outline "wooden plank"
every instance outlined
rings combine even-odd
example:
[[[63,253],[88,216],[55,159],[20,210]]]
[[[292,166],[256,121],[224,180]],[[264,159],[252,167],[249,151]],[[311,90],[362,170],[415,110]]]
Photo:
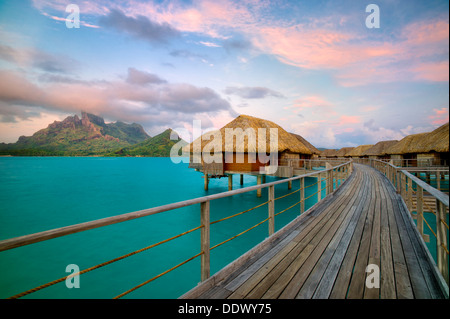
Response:
[[[352,237],[356,228],[358,221],[363,210],[362,208],[366,198],[365,193],[366,188],[362,183],[360,188],[361,194],[358,199],[351,208],[354,212],[352,219],[346,230],[346,231],[335,252],[332,259],[329,264],[312,298],[317,299],[324,299],[329,298],[332,288],[345,255],[347,251]],[[361,172],[356,171],[357,175]]]
[[[325,273],[333,256],[335,255],[341,241],[341,240],[347,232],[348,226],[355,223],[357,214],[355,214],[356,208],[355,203],[360,200],[363,196],[354,196],[358,193],[354,191],[346,195],[347,202],[341,215],[347,214],[344,219],[341,225],[327,246],[312,270],[310,272],[308,277],[296,296],[296,298],[301,299],[312,298],[319,283],[325,284],[324,282],[330,279],[327,275],[324,281],[321,280]],[[298,272],[297,275],[292,281],[296,283],[302,282]],[[359,183],[362,181],[355,181],[358,185],[355,185],[357,190],[360,190]],[[305,267],[302,267],[301,272],[306,271]],[[331,281],[327,284],[332,286]]]
[[[388,210],[388,215],[389,227],[391,235],[391,239],[392,251],[394,266],[394,270],[396,285],[396,294],[398,299],[410,299],[414,298],[408,271],[401,243],[398,229],[394,211],[396,203],[393,194],[389,193],[390,198],[393,202],[392,206],[392,210]]]
[[[308,243],[311,242],[315,245],[314,243],[319,240],[317,233],[321,231],[325,232],[323,223],[319,223],[323,220],[325,221],[331,217],[326,214],[331,212],[336,215],[336,211],[328,209],[340,204],[343,199],[337,196],[334,201],[330,201],[327,205],[321,205],[322,210],[319,215],[314,214],[316,218],[315,222],[310,225],[308,234],[302,238],[298,238],[299,245],[278,264],[276,268],[266,274],[255,274],[261,281],[254,280],[250,283],[253,285],[256,284],[253,290],[244,295],[248,298],[260,298],[288,266],[293,262],[301,263],[304,257],[310,254]],[[246,289],[249,290],[249,284],[246,282]],[[305,252],[302,251],[306,248]]]
[[[375,190],[374,185],[373,176],[370,176],[371,181],[370,186],[370,200],[367,217],[364,224],[363,232],[356,259],[353,274],[350,283],[347,298],[352,299],[359,299],[363,298],[365,283],[366,273],[366,269],[368,262],[369,255],[370,243],[372,232],[373,220],[375,208]]]
[[[405,225],[407,231],[411,241],[414,250],[425,281],[431,294],[431,298],[435,299],[448,298],[448,293],[446,297],[444,292],[445,286],[448,290],[448,286],[445,284],[441,286],[439,275],[432,258],[423,240],[420,236],[420,234],[411,218],[404,212],[402,215]],[[405,211],[404,204],[403,206],[403,211]]]
[[[373,193],[372,194],[375,198],[373,224],[372,232],[371,236],[369,252],[368,265],[372,264],[377,266],[379,270],[381,268],[380,255],[381,246],[380,242],[381,232],[381,206],[382,198],[380,192],[381,185],[382,181],[381,178],[386,176],[379,174],[373,173],[375,174]],[[364,299],[379,299],[380,293],[380,289],[375,287],[369,288],[365,284],[364,293]]]
[[[391,245],[390,231],[387,211],[393,209],[391,200],[388,194],[387,188],[388,183],[380,185],[380,193],[382,200],[382,205],[383,209],[380,211],[381,219],[381,247],[380,264],[381,262],[380,271],[380,299],[396,299],[396,290],[395,283],[393,259]]]
[[[332,290],[330,294],[330,298],[335,299],[342,299],[346,298],[349,284],[353,271],[354,264],[357,256],[358,247],[359,247],[363,233],[363,228],[369,210],[368,203],[370,203],[370,198],[366,197],[362,204],[361,210],[362,210],[360,217],[351,241],[339,272]],[[363,172],[363,178],[369,179],[366,170],[358,166]],[[368,195],[370,189],[370,185],[366,185],[366,191]],[[356,163],[354,166],[357,167]]]
[[[296,243],[292,241],[298,234],[299,232],[298,230],[294,231],[282,241],[277,245],[268,251],[265,255],[260,258],[233,280],[224,287],[231,291],[235,290],[245,282],[254,273],[261,268],[283,249],[290,250],[296,246]]]
[[[297,299],[310,299],[313,295],[321,280],[340,242],[346,231],[348,226],[352,220],[355,215],[355,207],[346,209],[348,209],[348,214],[345,220],[336,233],[325,250],[322,254],[303,285],[296,296]],[[304,269],[300,270],[304,272]]]
[[[339,208],[333,218],[331,218],[328,222],[332,226],[324,231],[323,236],[317,235],[323,237],[317,245],[316,244],[314,250],[309,257],[301,267],[296,266],[297,270],[293,277],[288,284],[280,279],[276,282],[282,282],[277,285],[273,285],[269,290],[264,297],[271,298],[278,297],[282,290],[281,298],[290,298],[291,296],[295,297],[298,293],[299,289],[301,288],[328,245],[336,233],[342,223],[346,218],[350,210],[347,209],[347,199]],[[313,290],[311,294],[315,291]]]
[[[324,238],[321,242],[322,247],[317,247],[312,257],[308,261],[297,273],[287,288],[283,292],[281,296],[283,299],[291,296],[302,287],[302,288],[297,295],[296,298],[311,298],[323,275],[327,268],[328,262],[335,253],[340,239],[346,231],[347,226],[354,218],[352,209],[348,209],[353,206],[357,196],[353,196],[360,188],[361,180],[356,178],[355,176],[354,187],[350,192],[340,195],[342,196],[346,196],[346,201],[342,203],[339,222],[344,221],[344,224],[338,230],[335,236],[330,240],[330,235],[328,238]],[[322,287],[327,286],[327,287],[332,286],[332,282],[325,284],[322,280]],[[333,229],[327,235],[335,233]],[[332,277],[327,275],[326,278],[328,279]],[[309,274],[307,280],[305,274]],[[306,282],[302,285],[302,284],[306,279]],[[330,245],[326,246],[327,242]]]
[[[413,291],[415,297],[420,299],[429,298],[431,296],[425,281],[414,250],[410,239],[406,230],[406,226],[402,217],[401,214],[409,214],[408,209],[402,210],[402,204],[400,198],[396,197],[399,199],[394,202],[394,212],[401,241],[402,247],[410,278]],[[394,200],[395,196],[391,194]]]

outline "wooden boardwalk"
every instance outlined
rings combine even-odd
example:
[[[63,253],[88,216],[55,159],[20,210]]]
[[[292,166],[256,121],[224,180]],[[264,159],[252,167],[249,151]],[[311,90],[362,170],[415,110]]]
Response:
[[[245,255],[187,293],[181,298],[287,298],[354,299],[369,298],[382,299],[421,298],[448,298],[448,290],[417,231],[401,198],[387,179],[376,170],[364,165],[355,164],[353,174],[339,189]],[[377,265],[380,275],[379,288],[368,288],[365,281],[368,274],[374,275],[373,270],[366,272],[366,267],[370,264]]]

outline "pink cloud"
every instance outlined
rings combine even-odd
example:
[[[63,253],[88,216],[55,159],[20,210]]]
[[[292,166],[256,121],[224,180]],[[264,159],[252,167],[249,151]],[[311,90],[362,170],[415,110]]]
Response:
[[[217,116],[222,119],[234,112],[231,108],[229,102],[223,99],[212,89],[205,87],[198,87],[185,83],[153,83],[145,85],[137,84],[131,84],[125,81],[101,81],[97,82],[83,81],[49,82],[44,85],[36,85],[21,74],[16,72],[0,70],[0,111],[25,107],[40,107],[50,110],[58,110],[73,113],[82,110],[95,114],[130,122],[173,125],[173,123],[182,123],[205,115],[205,120],[211,122],[210,116]]]
[[[448,107],[444,107],[440,109],[433,109],[434,114],[430,115],[429,118],[431,120],[431,124],[436,125],[442,125],[448,122],[449,120],[449,109]]]
[[[344,44],[353,37],[350,34],[322,29],[310,29],[301,25],[290,27],[267,27],[261,28],[256,36],[255,44],[260,49],[266,52],[270,52],[279,58],[279,60],[285,63],[304,68],[336,68],[341,67],[354,61],[355,57],[352,47]]]
[[[449,61],[442,61],[438,62],[421,63],[411,69],[415,72],[415,78],[419,80],[424,80],[440,82],[449,81]]]
[[[324,107],[329,107],[333,105],[320,96],[307,96],[301,98],[294,101],[293,107],[296,108],[302,109],[303,108]]]
[[[53,20],[58,21],[64,22],[69,21],[71,21],[64,17],[61,17],[48,14],[44,12],[42,14],[48,17]],[[80,25],[83,26],[91,28],[100,28],[99,26],[87,23],[87,22],[80,20]]]
[[[304,23],[293,25],[291,21],[275,20],[266,14],[267,2],[250,0],[244,1],[234,1],[230,0],[216,1],[201,0],[188,4],[181,2],[145,3],[133,0],[113,4],[105,0],[100,0],[88,4],[84,1],[80,3],[80,10],[86,14],[104,15],[111,9],[119,9],[129,16],[144,15],[159,23],[168,23],[181,32],[193,32],[220,39],[229,39],[234,32],[239,31],[261,54],[271,54],[283,63],[302,68],[331,70],[339,83],[344,86],[350,86],[401,81],[448,81],[448,60],[449,22],[439,18],[410,23],[392,35],[392,40],[379,41],[373,39],[362,29],[354,28],[350,30],[343,28],[343,24],[356,17],[350,16],[311,18]],[[61,11],[65,9],[66,1],[33,0],[35,6],[41,10],[48,8]],[[86,22],[85,26],[97,27]],[[214,42],[203,42],[206,46]]]
[[[256,39],[254,42],[260,50],[274,54],[281,62],[299,67],[311,69],[327,69],[336,70],[335,75],[341,85],[350,86],[379,82],[422,80],[431,81],[448,81],[448,52],[445,60],[440,62],[421,62],[425,60],[432,61],[438,53],[445,56],[449,35],[449,25],[447,21],[437,20],[435,20],[407,25],[398,35],[400,40],[396,42],[386,42],[373,41],[354,32],[337,31],[333,29],[323,28],[312,28],[306,25],[299,25],[288,27],[277,26],[261,28],[260,32],[254,35]]]
[[[360,116],[351,116],[343,115],[339,118],[339,122],[337,124],[338,126],[342,126],[350,124],[357,124],[361,123],[361,119]]]
[[[439,20],[435,21],[419,22],[412,23],[408,25],[404,28],[401,35],[405,38],[409,45],[415,45],[420,46],[429,44],[430,45],[443,41],[448,41],[449,35],[449,23],[446,21]]]

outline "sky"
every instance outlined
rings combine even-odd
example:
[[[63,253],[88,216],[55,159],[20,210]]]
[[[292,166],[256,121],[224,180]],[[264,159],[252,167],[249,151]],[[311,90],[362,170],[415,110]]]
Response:
[[[289,132],[300,134],[316,147],[333,148],[371,144],[384,140],[398,140],[410,134],[430,131],[449,121],[449,0],[317,0],[313,1],[261,0],[140,1],[136,0],[99,1],[54,0],[0,0],[0,142],[16,142],[20,135],[29,136],[53,122],[84,111],[104,117],[107,122],[140,123],[151,137],[170,127],[179,132],[184,139],[192,140],[194,121],[200,121],[203,130],[219,129],[240,114],[250,115],[275,122]],[[79,28],[74,27],[76,11],[69,10],[72,3],[79,8]],[[369,4],[376,4],[378,10],[365,10]]]

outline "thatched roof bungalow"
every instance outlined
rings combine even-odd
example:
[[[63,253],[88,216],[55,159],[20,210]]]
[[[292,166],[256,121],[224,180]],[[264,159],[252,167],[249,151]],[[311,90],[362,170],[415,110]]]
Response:
[[[281,163],[283,159],[309,159],[314,153],[296,137],[286,131],[278,125],[270,121],[246,115],[241,115],[220,129],[216,131],[206,133],[189,145],[190,155],[190,167],[198,170],[215,177],[219,177],[231,174],[251,174],[259,175],[266,171],[269,175],[272,171],[268,169],[274,166],[274,164]],[[273,140],[274,136],[269,135],[272,128],[277,130],[277,140]],[[277,176],[292,177],[292,167],[290,172],[277,174]],[[205,160],[212,153],[216,154],[213,162]],[[283,167],[278,165],[278,171]]]
[[[346,156],[354,158],[367,158],[368,156],[363,154],[365,153],[364,152],[372,147],[374,145],[361,145],[356,147],[347,153]]]
[[[325,149],[320,152],[320,157],[329,158],[336,158],[337,156],[337,149]]]
[[[447,123],[431,132],[408,135],[386,151],[390,155],[393,160],[394,165],[401,166],[418,166],[441,165],[449,165],[449,123]]]
[[[344,147],[340,149],[336,152],[336,153],[338,157],[350,157],[347,154],[355,148],[353,147]]]
[[[370,148],[366,150],[362,155],[367,156],[372,159],[388,159],[391,157],[385,152],[392,146],[398,143],[398,141],[396,140],[390,140],[386,141],[381,141],[377,143]]]
[[[293,133],[289,133],[294,136],[304,145],[312,152],[313,156],[314,157],[318,157],[321,153],[321,151],[320,151],[309,142],[303,137],[300,135]]]

